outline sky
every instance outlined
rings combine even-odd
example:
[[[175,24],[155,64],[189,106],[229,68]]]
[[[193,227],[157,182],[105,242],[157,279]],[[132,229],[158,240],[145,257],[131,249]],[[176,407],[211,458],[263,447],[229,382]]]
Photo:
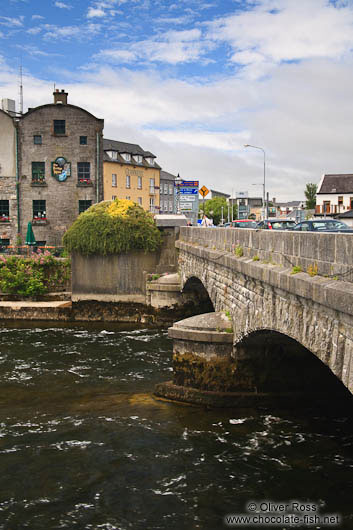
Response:
[[[22,63],[24,109],[53,102],[53,87],[69,92],[69,103],[83,107],[105,122],[104,137],[134,143],[155,154],[162,169],[186,179],[197,180],[208,188],[234,195],[238,191],[248,191],[250,196],[263,196],[263,150],[244,146],[248,144],[264,149],[266,160],[266,192],[279,201],[303,200],[306,182],[318,183],[323,173],[353,173],[352,131],[353,127],[352,87],[353,83],[353,0],[0,0],[0,98],[15,99],[19,110],[19,70]]]

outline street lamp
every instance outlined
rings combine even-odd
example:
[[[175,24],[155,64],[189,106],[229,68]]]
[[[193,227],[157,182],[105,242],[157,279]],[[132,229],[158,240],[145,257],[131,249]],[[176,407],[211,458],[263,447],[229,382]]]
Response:
[[[175,179],[175,185],[177,189],[176,191],[177,195],[176,197],[177,209],[177,215],[180,215],[181,212],[180,207],[180,185],[182,181],[181,176],[180,178],[179,172],[177,176]]]
[[[264,158],[263,165],[263,219],[267,219],[267,209],[266,198],[265,181],[266,171],[266,167],[265,150],[261,147],[256,146],[248,144],[243,145],[245,148],[249,147],[261,150],[263,153]]]

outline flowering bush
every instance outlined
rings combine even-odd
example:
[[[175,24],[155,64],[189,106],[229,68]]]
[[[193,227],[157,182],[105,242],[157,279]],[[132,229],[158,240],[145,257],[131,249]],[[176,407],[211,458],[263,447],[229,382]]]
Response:
[[[14,294],[26,297],[34,297],[52,291],[62,290],[71,275],[70,260],[56,260],[47,250],[43,253],[39,252],[29,258],[25,257],[11,256],[6,257],[2,255],[0,257],[0,291],[4,293]]]
[[[92,206],[80,215],[64,235],[63,242],[67,252],[76,251],[84,255],[97,254],[104,255],[124,253],[133,250],[155,251],[160,247],[162,240],[160,232],[156,226],[152,215],[132,201],[116,199],[112,201],[105,201]]]

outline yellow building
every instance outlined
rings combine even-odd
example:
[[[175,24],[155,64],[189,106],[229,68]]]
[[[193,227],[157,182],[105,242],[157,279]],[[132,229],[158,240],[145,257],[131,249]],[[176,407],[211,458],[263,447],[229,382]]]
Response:
[[[104,200],[123,199],[130,199],[152,213],[159,213],[160,207],[160,167],[155,161],[155,155],[142,149],[139,145],[106,139],[103,139],[103,146],[104,153],[103,164],[104,186]]]

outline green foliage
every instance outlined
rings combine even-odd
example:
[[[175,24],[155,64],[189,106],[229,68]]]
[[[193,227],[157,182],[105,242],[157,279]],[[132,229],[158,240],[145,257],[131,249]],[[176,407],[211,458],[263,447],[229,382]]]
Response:
[[[63,240],[65,248],[68,252],[76,251],[84,255],[97,254],[105,255],[125,253],[132,250],[156,251],[160,246],[162,241],[160,232],[155,225],[152,215],[133,202],[127,210],[126,215],[112,215],[108,210],[111,205],[119,204],[119,199],[114,201],[105,201],[91,207],[80,215],[64,235]]]
[[[299,266],[293,266],[291,273],[292,274],[296,274],[300,272],[302,272],[302,268]]]
[[[55,290],[59,290],[63,288],[70,276],[71,270],[71,265],[69,260],[56,260],[48,251],[43,254],[40,253],[29,258],[14,256],[7,257],[3,256],[0,257],[0,291],[4,293],[13,294],[25,297],[34,297]]]
[[[232,317],[230,311],[226,310],[228,311],[225,311],[225,314],[230,322],[232,322]]]
[[[316,205],[316,201],[317,185],[313,183],[308,183],[307,182],[305,191],[304,191],[306,199],[306,208],[309,209],[314,209]]]
[[[316,264],[312,265],[309,265],[308,270],[307,268],[307,273],[312,277],[316,276],[318,273],[318,265]]]
[[[259,261],[260,259],[258,255],[256,255],[253,257],[253,261]]]
[[[243,255],[243,249],[239,244],[237,247],[236,245],[235,251],[235,255],[238,257],[242,257]]]
[[[222,205],[223,207],[223,214],[224,218],[227,218],[228,210],[228,204],[225,198],[221,197],[215,197],[215,198],[205,201],[205,206],[202,200],[200,202],[199,211],[203,211],[208,217],[213,219],[214,225],[218,225],[221,221],[222,215]],[[236,219],[236,208],[234,205],[234,216]]]

